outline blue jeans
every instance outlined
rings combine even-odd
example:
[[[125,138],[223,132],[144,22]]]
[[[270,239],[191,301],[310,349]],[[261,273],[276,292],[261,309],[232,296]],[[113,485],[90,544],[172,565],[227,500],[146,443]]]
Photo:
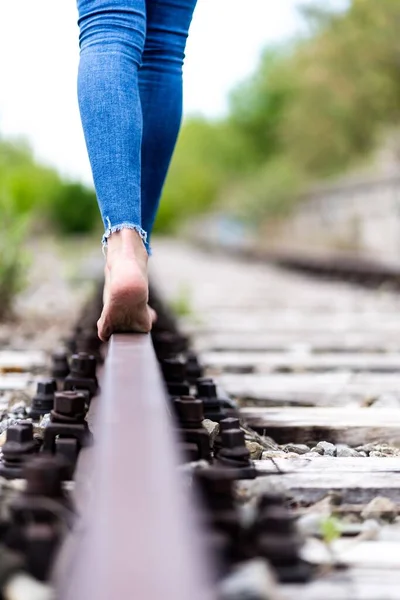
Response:
[[[162,190],[179,131],[182,114],[182,68],[187,37],[193,13],[197,0],[77,0],[79,13],[80,41],[80,62],[78,80],[78,95],[81,117],[99,205],[105,228],[103,244],[113,232],[126,228],[134,229],[140,234],[148,251],[150,238]]]

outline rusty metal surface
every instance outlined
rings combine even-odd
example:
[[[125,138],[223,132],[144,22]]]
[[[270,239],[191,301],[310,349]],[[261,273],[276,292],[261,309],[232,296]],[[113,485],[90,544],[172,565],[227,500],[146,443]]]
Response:
[[[96,408],[95,427],[95,443],[85,477],[91,477],[89,501],[84,504],[82,518],[73,541],[68,576],[58,580],[58,597],[62,600],[109,600],[113,598],[134,598],[138,600],[211,600],[213,596],[196,526],[195,509],[177,469],[179,461],[175,436],[168,411],[168,405],[150,338],[145,335],[114,335],[111,340],[102,380],[102,392]]]

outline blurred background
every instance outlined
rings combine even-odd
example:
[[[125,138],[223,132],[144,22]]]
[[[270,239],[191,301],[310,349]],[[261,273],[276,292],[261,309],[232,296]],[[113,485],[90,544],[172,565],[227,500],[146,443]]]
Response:
[[[270,248],[283,247],[358,252],[397,259],[400,251],[400,186],[398,167],[400,156],[400,41],[398,29],[400,6],[398,0],[316,0],[309,2],[293,0],[199,0],[187,49],[185,72],[185,119],[155,228],[158,234],[176,235],[183,231],[204,231],[211,240],[227,243],[253,243]],[[23,286],[28,263],[26,249],[40,262],[45,239],[66,251],[72,248],[97,248],[101,228],[80,124],[76,96],[76,76],[78,57],[76,9],[74,0],[23,0],[0,4],[0,206],[3,227],[0,239],[0,316],[6,312],[14,296]]]

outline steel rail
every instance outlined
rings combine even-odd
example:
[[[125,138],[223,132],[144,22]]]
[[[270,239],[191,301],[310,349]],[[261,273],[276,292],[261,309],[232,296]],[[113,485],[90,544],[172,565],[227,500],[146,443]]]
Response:
[[[85,477],[90,477],[90,502],[85,502],[74,542],[68,573],[63,575],[58,582],[58,597],[62,600],[110,600],[114,599],[153,600],[210,600],[214,598],[196,521],[195,509],[178,469],[179,457],[165,391],[149,335],[112,335],[102,377],[102,391],[97,405],[94,425],[95,443],[90,460],[91,467],[85,466]]]
[[[370,288],[374,288],[385,283],[390,284],[391,288],[396,290],[400,288],[400,265],[394,261],[379,259],[373,259],[368,257],[346,252],[336,252],[328,254],[321,254],[300,250],[283,249],[270,250],[254,245],[237,245],[229,244],[225,246],[210,240],[198,238],[194,240],[197,246],[204,251],[228,256],[242,261],[265,264],[272,264],[282,268],[301,272],[318,277],[322,276],[345,281]]]

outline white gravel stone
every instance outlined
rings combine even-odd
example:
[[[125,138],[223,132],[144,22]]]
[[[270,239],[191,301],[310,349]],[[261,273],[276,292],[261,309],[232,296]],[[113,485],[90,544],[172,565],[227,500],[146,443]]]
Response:
[[[305,536],[319,535],[321,531],[321,526],[322,522],[326,519],[326,515],[322,514],[309,513],[302,516],[298,519],[297,524],[298,530]]]
[[[212,420],[208,419],[204,419],[202,423],[203,426],[207,431],[210,437],[210,443],[212,447],[213,447],[215,440],[219,433],[220,428],[219,423],[213,422]]]
[[[303,455],[309,452],[310,452],[310,447],[304,444],[287,444],[284,448],[286,452],[291,452],[299,455]]]
[[[0,423],[0,433],[2,433],[6,431],[9,427],[19,421],[18,420],[15,416],[16,415],[11,415],[7,418],[4,418]]]
[[[25,413],[27,405],[26,404],[22,399],[14,404],[10,410],[10,412],[15,413],[13,414]]]
[[[47,426],[50,421],[50,413],[46,413],[42,418],[39,424],[39,428],[42,429],[43,429]]]
[[[376,444],[372,443],[368,443],[354,448],[358,451],[363,451],[367,453],[368,454],[375,449]]]
[[[383,518],[391,521],[395,519],[398,513],[397,505],[388,498],[383,496],[377,496],[365,507],[361,513],[362,518],[367,519],[376,519]]]
[[[273,458],[273,459],[282,458],[288,458],[288,454],[283,451],[277,451],[267,450],[262,453],[261,458],[263,460],[267,460]]]
[[[263,446],[262,446],[256,442],[250,441],[246,441],[245,443],[248,450],[249,450],[251,459],[254,460],[259,460],[262,455],[264,451],[264,450]]]
[[[368,534],[366,539],[372,540],[377,539],[381,532],[382,528],[378,521],[374,519],[367,519],[362,525],[362,530],[364,534]]]
[[[372,443],[368,444],[354,448],[359,452],[364,452],[371,456],[400,456],[400,449],[396,447],[387,444]]]
[[[337,457],[361,457],[360,453],[353,449],[349,447],[343,447],[337,449]]]
[[[380,452],[384,454],[386,456],[396,456],[400,455],[400,451],[397,447],[390,446],[387,444],[378,444],[377,446],[376,444],[374,451]]]
[[[221,600],[242,600],[246,598],[253,598],[259,600],[282,600],[282,596],[279,591],[277,582],[274,574],[266,561],[259,559],[255,559],[239,565],[221,582],[218,597]]]
[[[10,599],[15,600],[29,599],[30,600],[54,600],[54,589],[49,585],[38,581],[29,575],[22,573],[17,573],[9,579],[5,586],[5,596]]]
[[[325,456],[335,456],[336,454],[336,447],[334,444],[324,441],[322,441],[317,444],[316,448],[321,448]]]
[[[310,454],[320,455],[321,457],[324,453],[323,448],[319,447],[321,446],[316,446],[310,450]]]

